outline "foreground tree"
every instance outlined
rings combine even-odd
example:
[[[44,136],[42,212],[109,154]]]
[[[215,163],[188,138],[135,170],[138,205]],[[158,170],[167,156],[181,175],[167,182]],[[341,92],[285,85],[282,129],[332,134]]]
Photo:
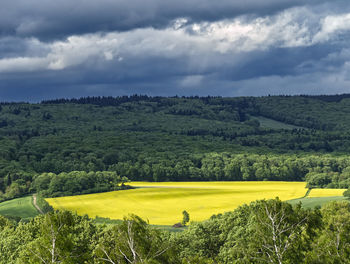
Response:
[[[98,245],[95,251],[95,259],[96,263],[124,264],[150,263],[155,264],[178,263],[178,261],[172,253],[173,250],[170,244],[160,231],[151,227],[143,220],[139,217],[132,214],[129,218],[125,218],[123,222],[108,229],[102,234]]]
[[[183,218],[181,223],[184,227],[189,221],[190,219],[189,213],[185,210],[181,213],[183,214]]]
[[[106,264],[208,264],[254,263],[289,264],[299,263],[318,264],[328,263],[335,264],[350,263],[350,205],[347,201],[337,202],[326,205],[321,209],[308,210],[304,209],[299,205],[293,206],[276,198],[275,200],[264,200],[253,202],[249,205],[244,205],[231,212],[212,216],[209,220],[191,224],[185,231],[171,234],[155,229],[139,217],[132,215],[118,224],[108,227],[97,227],[86,217],[82,217],[67,211],[49,213],[41,215],[30,221],[17,223],[0,216],[0,262],[5,264],[40,263],[81,264],[85,263]]]
[[[20,263],[44,263],[44,264],[48,263],[52,264],[57,263],[63,264],[80,263],[86,263],[92,259],[92,255],[91,254],[94,243],[94,239],[96,235],[96,228],[87,217],[82,217],[67,211],[56,211],[34,219],[29,225],[32,230],[37,230],[37,232],[34,236],[33,241],[28,243],[22,253],[19,259]]]
[[[10,264],[14,263],[18,254],[19,245],[21,244],[20,240],[25,240],[25,237],[19,237],[19,236],[15,234],[15,224],[4,217],[0,215],[0,263],[6,263]]]
[[[316,230],[320,225],[320,218],[319,211],[303,210],[300,205],[294,206],[276,199],[274,200],[264,200],[255,202],[251,206],[251,213],[249,217],[246,232],[242,233],[247,237],[241,237],[236,243],[232,252],[237,259],[236,263],[274,263],[278,264],[287,263],[302,263],[309,248],[309,245],[316,234]]]
[[[303,263],[306,254],[310,249],[311,243],[315,237],[317,232],[321,225],[321,218],[319,210],[304,210],[300,205],[294,206],[276,199],[274,200],[265,200],[253,202],[249,205],[244,205],[231,212],[215,216],[206,221],[192,224],[189,228],[182,233],[174,235],[173,238],[178,246],[181,258],[187,260],[196,259],[201,259],[214,260],[215,263],[274,263],[278,264],[285,263]]]
[[[231,226],[231,224],[226,225],[226,219],[218,218],[220,219],[211,219],[206,221],[193,223],[186,229],[183,232],[173,233],[171,239],[177,247],[178,252],[178,256],[186,262],[184,263],[206,263],[217,262],[217,258],[221,248],[225,241],[225,237],[228,233],[230,229],[226,229],[227,226]]]
[[[350,263],[350,204],[346,201],[341,201],[339,202],[333,202],[326,205],[322,208],[323,227],[313,245],[313,250],[308,253],[308,263]]]
[[[315,235],[314,229],[316,228],[319,223],[318,218],[311,211],[303,210],[300,205],[293,207],[290,204],[284,203],[277,199],[278,200],[263,201],[259,204],[255,219],[255,223],[251,223],[256,235],[252,239],[252,244],[256,251],[252,251],[250,256],[252,260],[266,259],[271,263],[276,263],[280,264],[285,263],[299,263],[303,261],[304,255],[308,248],[308,244]]]

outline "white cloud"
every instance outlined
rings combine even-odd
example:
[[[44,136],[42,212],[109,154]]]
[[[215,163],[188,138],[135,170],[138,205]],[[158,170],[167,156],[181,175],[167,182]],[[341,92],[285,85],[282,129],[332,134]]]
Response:
[[[193,24],[191,30],[194,34],[203,38],[210,39],[217,43],[216,50],[223,53],[230,51],[242,51],[247,52],[257,50],[265,50],[271,47],[294,47],[311,45],[311,41],[313,33],[311,29],[314,25],[315,15],[305,8],[290,9],[272,17],[261,17],[248,21],[243,17],[232,20],[228,20],[210,23]],[[309,18],[306,21],[305,17]]]
[[[179,19],[175,19],[173,22],[173,29],[177,30],[184,26],[188,21],[188,19],[186,18],[177,18]]]
[[[1,59],[0,62],[0,72],[29,72],[36,71],[44,69],[47,65],[48,63],[47,58],[33,57],[16,57],[18,58]]]
[[[321,30],[314,36],[313,43],[329,41],[330,39],[334,37],[334,35],[339,34],[345,31],[349,31],[350,29],[350,13],[347,14],[335,15],[326,16],[326,17],[322,19],[321,24]]]
[[[239,64],[242,57],[250,52],[267,50],[271,48],[298,47],[308,46],[333,40],[337,34],[350,29],[350,14],[336,15],[331,15],[314,13],[305,7],[289,9],[270,17],[260,17],[253,19],[243,17],[211,23],[207,22],[190,24],[185,18],[175,20],[171,27],[163,29],[146,28],[123,32],[114,32],[106,34],[97,33],[78,36],[72,36],[63,41],[56,41],[52,43],[41,42],[35,39],[30,40],[31,45],[36,52],[41,49],[43,54],[34,56],[33,55],[0,59],[0,72],[59,70],[87,64],[91,65],[113,61],[117,63],[126,63],[130,60],[141,62],[151,58],[174,59],[185,59],[186,63],[183,67],[198,72],[198,76],[207,69],[215,67],[228,62],[230,66]],[[184,84],[194,82],[193,76],[184,80]]]

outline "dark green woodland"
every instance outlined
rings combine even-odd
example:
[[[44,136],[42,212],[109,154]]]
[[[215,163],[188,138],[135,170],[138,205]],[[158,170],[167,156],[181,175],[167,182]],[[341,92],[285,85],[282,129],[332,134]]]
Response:
[[[0,109],[0,199],[5,200],[36,192],[42,192],[47,196],[56,196],[97,192],[116,189],[118,185],[127,180],[160,181],[264,180],[299,181],[308,180],[309,187],[348,188],[350,181],[350,96],[346,94],[331,96],[281,96],[228,98],[214,97],[174,97],[170,98],[141,96],[107,97],[90,97],[78,99],[60,99],[33,104],[27,103],[2,103]],[[95,182],[93,174],[106,175]],[[111,174],[115,175],[113,183],[108,179]]]
[[[0,114],[0,189],[4,200],[35,191],[41,191],[38,181],[39,175],[45,173],[53,173],[58,175],[75,171],[85,172],[110,171],[133,180],[161,181],[206,180],[278,180],[297,181],[308,179],[311,185],[326,187],[347,187],[350,170],[347,154],[350,150],[350,115],[350,100],[348,95],[314,97],[308,96],[285,96],[228,98],[214,97],[169,98],[141,96],[121,97],[96,97],[66,100],[46,101],[38,104],[18,103],[2,103]],[[62,190],[68,193],[83,193],[85,189],[100,188],[90,183],[90,187],[76,188],[80,190]],[[61,192],[52,187],[51,194]]]

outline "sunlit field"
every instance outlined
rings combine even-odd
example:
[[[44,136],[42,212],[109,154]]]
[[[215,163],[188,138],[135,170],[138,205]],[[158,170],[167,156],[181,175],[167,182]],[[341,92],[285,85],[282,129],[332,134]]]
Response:
[[[308,197],[324,197],[339,196],[343,196],[344,191],[346,191],[346,189],[312,189],[309,194]]]
[[[27,197],[23,197],[7,201],[0,203],[0,215],[1,215],[24,218],[25,219],[29,219],[38,215],[39,213],[35,207],[33,205],[32,200],[32,196],[25,196]]]
[[[211,215],[233,210],[240,205],[259,199],[266,199],[278,197],[282,200],[288,200],[302,197],[306,194],[305,182],[174,182],[160,183],[134,182],[130,185],[140,188],[121,191],[55,198],[46,199],[56,209],[65,209],[75,211],[79,214],[87,214],[91,217],[99,216],[114,219],[121,219],[129,214],[136,214],[145,219],[149,219],[150,224],[167,225],[171,225],[181,221],[183,209],[189,212],[192,221],[199,221],[208,219]]]

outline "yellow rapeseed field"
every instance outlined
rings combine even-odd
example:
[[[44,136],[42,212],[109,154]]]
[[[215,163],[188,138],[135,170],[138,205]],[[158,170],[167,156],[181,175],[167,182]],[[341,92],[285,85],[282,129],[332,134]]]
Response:
[[[259,199],[268,199],[278,197],[282,200],[288,200],[302,197],[306,194],[305,182],[165,182],[160,183],[138,182],[133,182],[131,185],[139,188],[127,190],[85,195],[51,198],[46,200],[55,208],[76,211],[79,215],[87,214],[91,217],[99,216],[114,219],[121,219],[131,213],[138,215],[144,219],[148,219],[150,224],[169,225],[179,222],[182,218],[182,210],[189,212],[192,221],[199,221],[208,219],[211,215],[233,210],[240,205]]]
[[[324,197],[339,196],[343,196],[343,194],[346,189],[312,189],[309,194],[308,197]]]

